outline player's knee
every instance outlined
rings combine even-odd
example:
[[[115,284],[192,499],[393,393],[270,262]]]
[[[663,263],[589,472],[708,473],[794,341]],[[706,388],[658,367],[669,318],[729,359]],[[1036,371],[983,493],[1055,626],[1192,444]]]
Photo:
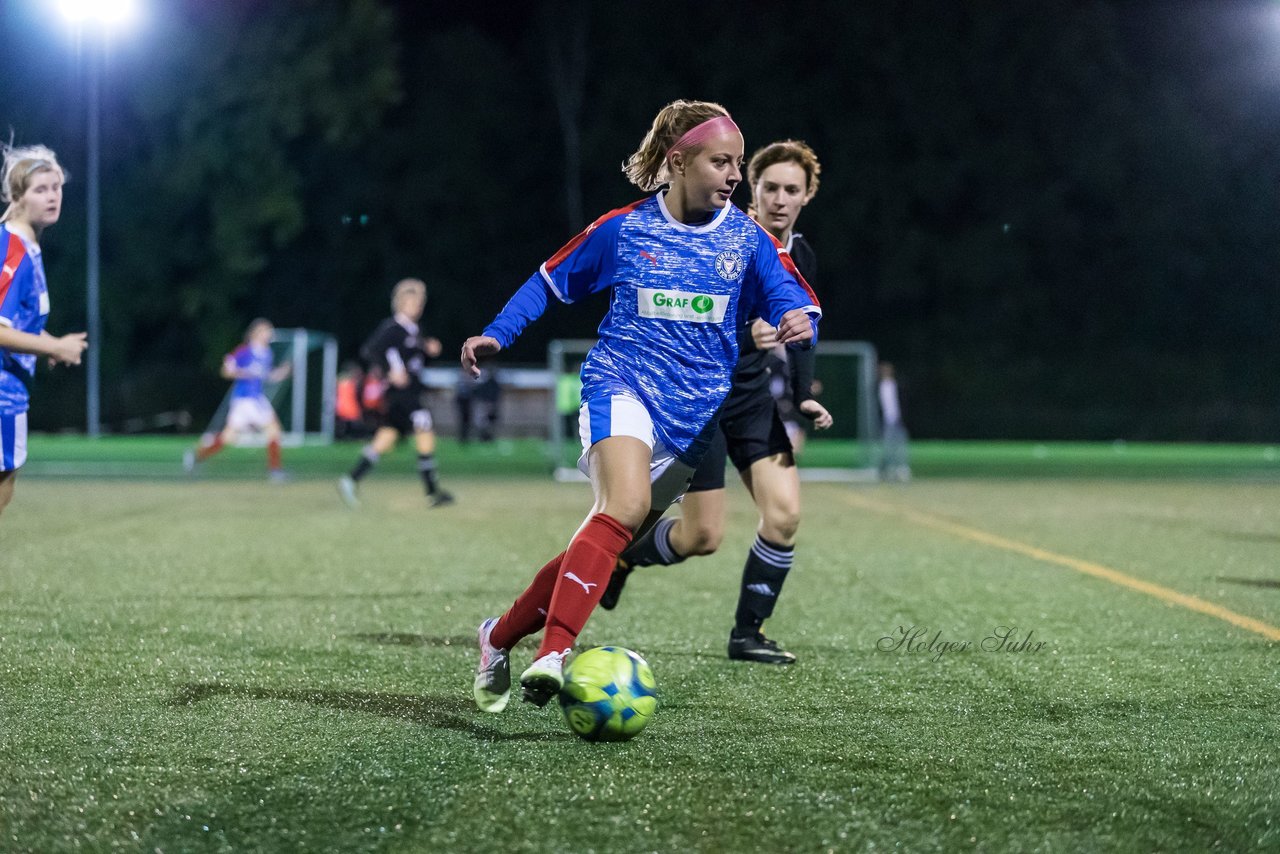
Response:
[[[648,496],[637,496],[633,497],[619,497],[609,500],[599,511],[609,516],[633,532],[639,529],[648,516],[650,507]]]
[[[762,534],[771,541],[788,544],[795,540],[800,524],[800,510],[798,505],[783,505],[769,508],[762,515]]]
[[[718,550],[722,542],[723,536],[723,529],[715,525],[703,524],[688,526],[685,531],[687,549],[686,556],[704,556],[712,554]]]

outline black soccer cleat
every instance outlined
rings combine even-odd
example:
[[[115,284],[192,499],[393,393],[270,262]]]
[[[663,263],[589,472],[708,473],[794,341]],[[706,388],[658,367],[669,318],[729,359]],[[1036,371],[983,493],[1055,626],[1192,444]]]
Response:
[[[620,559],[612,573],[609,581],[601,597],[599,605],[606,610],[613,610],[617,605],[629,575],[634,570]]]
[[[777,643],[758,632],[753,635],[739,636],[731,633],[728,646],[728,657],[733,660],[782,665],[795,663],[797,657],[792,653],[781,649]]]
[[[455,503],[455,500],[451,493],[443,490],[439,490],[428,497],[429,505],[433,508],[449,506]]]

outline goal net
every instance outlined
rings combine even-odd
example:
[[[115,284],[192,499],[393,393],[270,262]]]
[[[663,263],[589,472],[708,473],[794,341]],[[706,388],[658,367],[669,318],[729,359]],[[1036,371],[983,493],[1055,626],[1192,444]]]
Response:
[[[304,443],[327,444],[333,442],[338,351],[336,339],[331,334],[300,328],[276,329],[270,342],[276,366],[288,363],[291,369],[287,377],[278,382],[265,381],[263,390],[282,424],[282,445],[297,446]],[[232,394],[229,388],[204,433],[207,438],[216,434],[224,428]],[[259,433],[245,432],[236,439],[239,446],[263,445],[265,437]]]
[[[856,481],[877,479],[876,448],[878,412],[875,393],[877,357],[874,345],[860,341],[824,341],[818,345],[815,372],[815,396],[832,414],[835,423],[828,431],[814,431],[806,419],[801,419],[806,436],[797,457],[802,478],[806,480]],[[578,408],[580,404],[580,369],[586,354],[595,343],[595,339],[556,339],[548,345],[548,370],[555,383],[554,405],[549,408],[548,434],[555,476],[559,480],[576,480],[582,477],[576,466],[581,450],[578,428]]]

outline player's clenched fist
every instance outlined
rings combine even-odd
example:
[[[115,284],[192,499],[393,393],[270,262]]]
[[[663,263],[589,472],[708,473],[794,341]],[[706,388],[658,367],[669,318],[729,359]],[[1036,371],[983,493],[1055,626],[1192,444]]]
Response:
[[[72,365],[80,365],[83,352],[87,347],[87,334],[83,332],[69,334],[55,338],[50,349],[49,355],[51,362]]]
[[[804,309],[796,308],[788,311],[784,314],[782,320],[777,329],[777,341],[782,344],[801,343],[813,340],[813,330],[809,315]]]

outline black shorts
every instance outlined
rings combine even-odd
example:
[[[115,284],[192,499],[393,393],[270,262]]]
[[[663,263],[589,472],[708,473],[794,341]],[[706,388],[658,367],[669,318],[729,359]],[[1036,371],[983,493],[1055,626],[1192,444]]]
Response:
[[[792,453],[792,446],[774,400],[765,388],[741,402],[731,399],[720,414],[719,429],[714,431],[711,444],[695,471],[688,492],[708,491],[725,488],[726,458],[731,459],[739,473],[747,470],[755,461],[780,453]]]
[[[433,428],[433,421],[430,411],[425,404],[425,393],[414,394],[388,395],[388,409],[384,426],[391,427],[404,436],[422,432],[430,432]]]

